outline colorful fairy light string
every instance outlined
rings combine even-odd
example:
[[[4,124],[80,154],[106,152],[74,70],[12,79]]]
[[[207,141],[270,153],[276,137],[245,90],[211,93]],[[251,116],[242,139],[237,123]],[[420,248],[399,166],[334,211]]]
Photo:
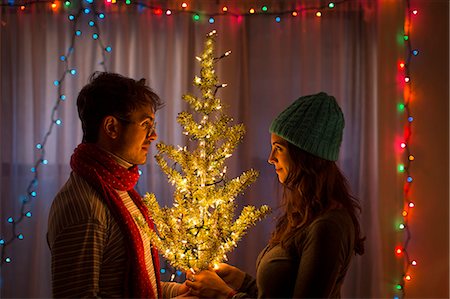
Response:
[[[340,5],[347,2],[351,2],[353,0],[346,0],[323,2],[317,5],[303,6],[295,1],[292,2],[293,7],[285,10],[273,10],[269,5],[263,4],[245,9],[237,8],[226,5],[221,5],[217,4],[217,9],[213,12],[207,12],[191,9],[192,5],[187,1],[182,2],[179,6],[174,7],[170,7],[166,4],[159,5],[152,1],[112,0],[95,1],[99,4],[103,4],[105,9],[124,4],[127,6],[136,6],[140,12],[148,9],[154,16],[171,16],[179,14],[190,14],[194,22],[199,22],[206,20],[211,24],[215,23],[217,17],[234,17],[239,19],[246,16],[265,15],[272,18],[275,22],[280,23],[286,17],[296,17],[304,12],[313,12],[315,16],[320,18],[325,14],[327,10],[333,10]],[[30,5],[38,3],[49,3],[55,12],[62,7],[71,6],[71,0],[48,0],[41,1],[37,0],[29,1],[24,1],[8,0],[8,4],[0,4],[3,6],[17,7],[21,10],[26,10]],[[63,3],[63,5],[58,5],[58,3]],[[76,1],[72,0],[75,3],[81,0]],[[93,4],[93,0],[89,1]]]
[[[403,221],[398,225],[398,229],[404,233],[404,239],[402,244],[395,247],[395,253],[397,257],[402,258],[403,262],[403,268],[402,275],[395,285],[395,290],[396,294],[393,298],[404,298],[406,293],[406,285],[412,278],[409,267],[417,265],[417,261],[410,257],[408,249],[411,236],[411,232],[409,226],[409,218],[410,212],[415,206],[414,200],[412,201],[410,192],[413,179],[411,172],[411,167],[412,163],[415,159],[410,144],[412,133],[412,124],[414,120],[410,107],[413,96],[411,73],[411,62],[413,58],[419,54],[419,50],[412,48],[411,37],[411,27],[412,17],[418,14],[417,10],[411,8],[409,0],[406,0],[406,8],[405,16],[403,41],[404,39],[406,59],[399,62],[398,66],[403,78],[403,102],[398,105],[399,110],[406,119],[406,123],[404,127],[404,132],[402,140],[399,145],[401,152],[403,162],[398,165],[398,172],[402,174],[404,178],[403,189],[403,204],[402,217]]]
[[[54,80],[53,84],[57,89],[57,98],[51,112],[51,118],[49,126],[41,141],[34,146],[38,157],[30,170],[32,174],[32,178],[26,189],[26,194],[20,196],[21,205],[20,209],[20,213],[17,217],[9,216],[6,220],[11,228],[0,237],[0,272],[3,265],[12,263],[13,259],[7,252],[8,247],[18,240],[22,240],[26,237],[20,232],[19,225],[27,219],[32,218],[32,213],[28,206],[38,195],[39,171],[41,167],[46,165],[50,162],[46,158],[46,144],[55,126],[60,126],[63,124],[62,119],[58,117],[58,111],[60,106],[67,98],[63,91],[63,86],[67,76],[77,76],[77,70],[70,64],[70,59],[75,50],[75,43],[83,34],[79,27],[80,20],[87,18],[89,26],[93,28],[91,38],[98,43],[102,50],[102,60],[100,64],[106,72],[105,64],[106,54],[112,51],[110,46],[105,47],[102,41],[98,22],[106,16],[97,10],[96,6],[92,0],[81,2],[75,14],[69,14],[68,19],[72,24],[72,36],[70,44],[66,54],[60,56],[59,59],[64,65],[64,70],[59,78]],[[50,9],[56,9],[58,6],[53,2],[45,2],[50,4]],[[67,0],[63,4],[70,9],[71,2]],[[19,9],[24,10],[25,4],[18,4]],[[9,1],[9,5],[12,6],[12,1]],[[33,2],[37,4],[41,2]]]

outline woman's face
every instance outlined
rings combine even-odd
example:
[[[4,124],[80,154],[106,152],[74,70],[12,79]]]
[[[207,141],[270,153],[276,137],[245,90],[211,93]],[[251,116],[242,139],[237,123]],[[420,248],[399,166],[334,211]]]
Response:
[[[271,151],[268,160],[270,164],[274,165],[276,173],[277,173],[280,183],[284,183],[288,175],[292,165],[292,161],[289,154],[288,149],[288,145],[287,141],[277,135],[272,133],[271,136]]]

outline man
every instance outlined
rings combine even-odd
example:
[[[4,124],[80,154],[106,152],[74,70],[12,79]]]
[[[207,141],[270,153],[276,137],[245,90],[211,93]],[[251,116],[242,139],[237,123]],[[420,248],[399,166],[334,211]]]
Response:
[[[83,130],[83,142],[75,149],[70,162],[72,171],[69,179],[56,196],[50,210],[47,236],[52,258],[52,288],[54,297],[123,297],[145,298],[174,297],[189,291],[184,284],[160,282],[158,253],[136,223],[135,216],[142,215],[152,229],[153,227],[148,211],[134,187],[139,177],[137,165],[146,163],[150,143],[157,138],[155,127],[155,113],[162,105],[160,98],[145,84],[145,80],[136,81],[117,74],[104,72],[93,74],[89,83],[80,92],[77,99],[77,107]]]

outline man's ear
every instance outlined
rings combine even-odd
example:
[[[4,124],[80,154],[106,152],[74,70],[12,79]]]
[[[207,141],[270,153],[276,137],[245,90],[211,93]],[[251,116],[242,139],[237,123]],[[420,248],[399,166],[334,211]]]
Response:
[[[113,139],[115,139],[119,136],[119,132],[120,128],[119,120],[113,116],[107,116],[103,119],[102,124],[102,131],[103,129],[105,135]]]

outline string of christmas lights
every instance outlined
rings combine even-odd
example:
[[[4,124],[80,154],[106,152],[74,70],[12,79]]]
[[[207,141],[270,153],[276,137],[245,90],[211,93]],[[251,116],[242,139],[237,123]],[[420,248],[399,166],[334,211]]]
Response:
[[[231,50],[216,58],[214,51],[216,31],[214,30],[207,35],[203,53],[197,59],[201,66],[200,76],[195,76],[193,83],[201,92],[201,98],[190,94],[183,95],[183,99],[195,111],[195,115],[187,111],[183,111],[178,114],[177,121],[184,129],[183,133],[197,145],[191,152],[186,147],[167,145],[161,141],[157,145],[158,153],[155,157],[159,166],[167,176],[170,183],[175,186],[173,208],[160,207],[154,194],[147,193],[144,200],[154,222],[157,232],[150,229],[142,217],[135,218],[165,258],[175,267],[185,272],[202,270],[226,260],[226,253],[232,250],[245,233],[248,228],[270,212],[270,208],[264,205],[259,208],[252,206],[245,206],[238,218],[234,221],[235,197],[256,180],[258,173],[252,169],[231,180],[227,180],[225,160],[230,157],[245,133],[244,124],[230,125],[233,119],[225,114],[221,100],[216,95],[218,90],[228,84],[220,84],[214,68],[216,62],[229,55]],[[175,162],[172,167],[167,164],[167,158]]]
[[[355,0],[345,0],[325,2],[323,4],[306,6],[302,6],[300,2],[293,2],[293,8],[279,11],[273,10],[270,5],[264,4],[252,7],[244,11],[238,11],[234,10],[227,5],[218,6],[217,10],[213,12],[196,11],[190,8],[191,4],[187,1],[183,2],[177,7],[168,7],[167,4],[155,5],[153,1],[140,1],[124,0],[120,1],[114,0],[102,0],[97,3],[103,3],[105,9],[122,4],[129,6],[136,6],[139,11],[149,10],[153,14],[157,16],[165,15],[170,16],[178,14],[190,14],[194,21],[208,20],[209,24],[215,24],[215,17],[231,17],[240,18],[255,15],[264,15],[272,17],[275,22],[280,23],[283,17],[296,17],[302,13],[307,12],[313,12],[316,17],[321,17],[326,11],[335,9],[338,5]],[[8,0],[7,4],[0,4],[3,6],[17,7],[21,10],[26,10],[30,5],[40,3],[48,3],[53,10],[57,10],[61,7],[66,7],[71,6],[72,2],[76,3],[80,0],[42,0],[24,1]],[[64,5],[57,5],[58,2],[64,3]]]
[[[80,20],[87,16],[89,26],[93,28],[92,39],[97,41],[102,50],[103,59],[100,64],[106,72],[105,62],[106,58],[106,54],[112,51],[110,46],[105,47],[100,37],[100,29],[98,25],[98,21],[104,18],[104,14],[98,11],[94,2],[90,0],[84,2],[84,5],[80,5],[74,14],[69,14],[68,19],[72,24],[72,32],[71,41],[66,54],[60,56],[59,59],[64,65],[63,71],[59,78],[52,83],[57,87],[57,98],[51,112],[51,117],[49,126],[41,141],[34,146],[37,151],[37,158],[30,170],[33,176],[26,189],[26,194],[20,196],[21,204],[20,213],[17,217],[9,216],[6,221],[10,224],[10,229],[5,234],[9,235],[0,236],[0,276],[1,274],[1,268],[6,264],[10,264],[13,259],[7,252],[8,247],[12,245],[16,240],[23,240],[25,236],[19,231],[19,226],[24,220],[32,217],[32,212],[29,208],[29,203],[38,196],[39,171],[41,167],[46,165],[50,162],[46,158],[46,146],[48,139],[52,133],[55,126],[61,126],[63,122],[58,116],[58,111],[61,104],[67,100],[67,98],[63,91],[63,87],[67,75],[76,76],[78,71],[70,64],[70,59],[75,50],[75,45],[78,38],[82,36],[82,32],[79,28]],[[70,1],[64,1],[67,8],[71,5]],[[13,5],[13,1],[9,0],[8,5]],[[55,9],[54,4],[51,9]],[[41,3],[37,1],[32,3]]]
[[[403,162],[398,165],[398,172],[404,175],[403,192],[403,203],[404,207],[402,211],[402,217],[403,221],[399,225],[399,230],[404,233],[404,239],[403,243],[395,247],[395,253],[398,257],[403,259],[403,270],[402,275],[395,287],[397,293],[393,298],[404,298],[406,295],[406,283],[413,278],[410,272],[410,266],[417,266],[417,261],[411,258],[408,251],[409,243],[411,239],[411,232],[409,226],[409,218],[410,212],[415,206],[414,200],[412,201],[410,192],[413,181],[411,170],[412,163],[415,159],[410,144],[412,133],[412,124],[414,119],[412,113],[410,105],[413,97],[411,73],[411,63],[412,59],[419,54],[419,50],[412,48],[411,37],[411,27],[412,17],[418,14],[417,9],[411,9],[410,0],[406,0],[405,18],[404,25],[404,33],[403,38],[405,43],[406,59],[399,62],[399,68],[403,75],[403,101],[398,107],[400,112],[404,113],[406,119],[406,123],[404,127],[403,141],[399,144],[402,151],[402,158]]]

